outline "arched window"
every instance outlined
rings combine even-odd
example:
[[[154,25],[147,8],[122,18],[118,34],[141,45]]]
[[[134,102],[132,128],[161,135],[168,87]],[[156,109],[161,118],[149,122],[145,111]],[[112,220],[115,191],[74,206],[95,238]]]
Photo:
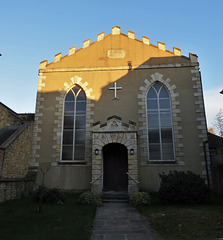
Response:
[[[168,92],[164,86],[156,82],[149,90],[147,94],[147,113],[148,135],[148,142],[149,156],[149,160],[158,160],[162,161],[167,160],[174,160],[174,155],[173,132],[173,128],[172,121],[171,108],[170,97]]]
[[[86,117],[86,96],[84,90],[76,85],[66,94],[64,105],[63,133],[62,150],[62,161],[85,161],[85,139]]]

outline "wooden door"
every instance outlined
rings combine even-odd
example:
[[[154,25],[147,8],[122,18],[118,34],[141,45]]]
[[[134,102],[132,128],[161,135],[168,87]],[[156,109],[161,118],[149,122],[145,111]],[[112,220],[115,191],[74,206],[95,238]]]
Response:
[[[104,145],[103,152],[103,167],[104,171],[103,180],[104,178],[103,186],[103,190],[106,191],[127,191],[128,189],[128,176],[126,173],[128,170],[128,160],[127,149],[124,145],[116,143],[112,143],[105,146]]]

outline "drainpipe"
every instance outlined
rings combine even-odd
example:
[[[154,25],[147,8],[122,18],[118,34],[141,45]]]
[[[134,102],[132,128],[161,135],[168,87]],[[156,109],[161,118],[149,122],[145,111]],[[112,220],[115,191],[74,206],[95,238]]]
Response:
[[[208,188],[210,189],[210,181],[209,174],[208,165],[207,158],[206,149],[206,145],[208,142],[208,140],[207,140],[203,142],[203,147],[205,160],[205,164],[207,177]]]

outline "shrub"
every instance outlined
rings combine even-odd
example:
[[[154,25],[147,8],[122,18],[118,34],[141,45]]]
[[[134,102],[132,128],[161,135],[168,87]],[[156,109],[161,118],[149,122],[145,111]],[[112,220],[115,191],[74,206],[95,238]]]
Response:
[[[62,192],[55,188],[54,189],[50,189],[43,187],[40,186],[36,192],[35,192],[34,196],[34,200],[38,202],[40,202],[41,198],[41,194],[42,196],[42,202],[45,203],[53,203],[62,204],[64,202],[64,198]]]
[[[132,206],[148,205],[150,205],[151,204],[150,199],[150,194],[146,192],[137,192],[132,194],[131,193],[129,201]]]
[[[159,175],[161,179],[161,182],[159,192],[159,197],[162,202],[169,203],[191,204],[196,203],[202,203],[206,201],[208,196],[208,189],[206,185],[205,184],[205,180],[198,175],[193,173],[189,171],[185,172],[179,171],[181,172],[174,171],[166,175],[165,173]]]
[[[83,193],[79,196],[78,202],[82,204],[96,206],[102,206],[102,202],[101,198],[98,193],[88,191]]]

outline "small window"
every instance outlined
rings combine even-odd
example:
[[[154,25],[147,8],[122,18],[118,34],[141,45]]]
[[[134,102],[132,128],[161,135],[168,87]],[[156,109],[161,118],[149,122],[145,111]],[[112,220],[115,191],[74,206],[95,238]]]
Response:
[[[76,85],[66,94],[64,105],[63,129],[62,152],[62,161],[85,161],[85,141],[86,119],[86,97],[85,93],[82,88]]]
[[[148,137],[149,160],[153,161],[161,161],[174,160],[175,156],[174,155],[173,132],[172,118],[171,111],[171,104],[169,94],[165,87],[159,83],[155,83],[149,90],[147,94],[147,115]]]

